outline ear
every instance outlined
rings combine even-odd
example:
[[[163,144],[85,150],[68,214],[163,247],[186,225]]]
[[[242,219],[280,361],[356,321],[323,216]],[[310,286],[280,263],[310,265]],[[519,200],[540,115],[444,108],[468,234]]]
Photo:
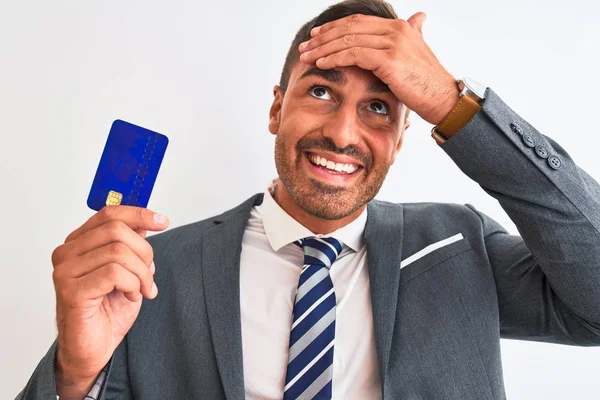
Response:
[[[410,126],[410,122],[407,117],[404,122],[404,125],[400,134],[397,145],[394,151],[392,159],[392,164],[394,163],[402,147],[405,132]]]
[[[269,116],[269,131],[273,134],[277,134],[279,130],[280,125],[282,104],[283,100],[283,96],[282,91],[279,85],[275,85],[273,89],[274,99],[270,109]]]

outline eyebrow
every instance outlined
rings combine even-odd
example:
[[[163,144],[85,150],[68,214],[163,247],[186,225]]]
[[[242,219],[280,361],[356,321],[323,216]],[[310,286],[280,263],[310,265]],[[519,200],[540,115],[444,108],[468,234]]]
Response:
[[[324,70],[319,68],[315,66],[313,66],[308,69],[300,76],[299,80],[312,76],[317,76],[322,78],[330,82],[334,83],[338,85],[343,85],[346,81],[344,73],[338,70],[334,69],[330,69]],[[369,85],[368,91],[372,93],[390,93],[392,92],[388,85],[378,79]]]
[[[374,93],[393,93],[387,84],[386,84],[382,81],[378,79],[377,80],[371,83],[368,89],[369,92]]]
[[[317,76],[322,78],[328,81],[339,85],[343,85],[346,81],[345,76],[342,72],[334,69],[329,69],[325,70],[321,69],[315,66],[312,66],[301,75],[299,79],[303,79],[312,76]]]

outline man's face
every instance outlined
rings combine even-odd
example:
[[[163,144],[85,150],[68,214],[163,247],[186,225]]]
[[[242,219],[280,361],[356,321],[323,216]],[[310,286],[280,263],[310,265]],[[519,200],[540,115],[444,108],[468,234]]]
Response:
[[[333,70],[321,70],[314,66],[298,62],[292,70],[287,90],[284,96],[279,87],[275,87],[275,99],[271,108],[269,128],[272,134],[276,134],[275,149],[276,166],[280,179],[296,204],[309,215],[328,220],[341,219],[358,210],[375,196],[382,184],[401,147],[404,130],[409,126],[404,117],[405,109],[388,87],[370,72],[356,67],[346,67]]]

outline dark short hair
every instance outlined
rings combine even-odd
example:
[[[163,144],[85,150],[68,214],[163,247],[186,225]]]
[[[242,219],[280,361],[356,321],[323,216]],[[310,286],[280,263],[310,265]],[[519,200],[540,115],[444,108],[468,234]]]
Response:
[[[287,91],[292,68],[299,60],[300,54],[298,48],[301,43],[311,39],[310,33],[313,28],[338,19],[357,14],[381,17],[381,18],[394,19],[398,18],[394,9],[390,4],[383,0],[346,0],[331,6],[316,17],[304,24],[297,32],[294,39],[291,44],[287,54],[280,78],[279,85],[283,94]],[[406,112],[406,117],[408,117],[410,111],[407,107]]]
[[[281,75],[279,85],[284,94],[288,86],[291,72],[294,66],[299,60],[300,54],[297,48],[301,43],[310,39],[310,32],[313,28],[341,18],[356,14],[360,14],[392,19],[398,18],[396,12],[390,4],[382,0],[346,0],[331,6],[316,17],[304,24],[296,34],[294,39],[288,51]]]

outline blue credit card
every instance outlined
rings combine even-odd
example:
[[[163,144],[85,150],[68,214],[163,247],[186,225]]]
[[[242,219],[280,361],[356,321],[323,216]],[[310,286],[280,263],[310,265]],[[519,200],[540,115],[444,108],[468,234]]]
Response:
[[[87,203],[90,208],[97,211],[107,205],[126,205],[146,208],[168,144],[168,138],[164,135],[121,120],[115,120],[112,125],[88,198]]]

